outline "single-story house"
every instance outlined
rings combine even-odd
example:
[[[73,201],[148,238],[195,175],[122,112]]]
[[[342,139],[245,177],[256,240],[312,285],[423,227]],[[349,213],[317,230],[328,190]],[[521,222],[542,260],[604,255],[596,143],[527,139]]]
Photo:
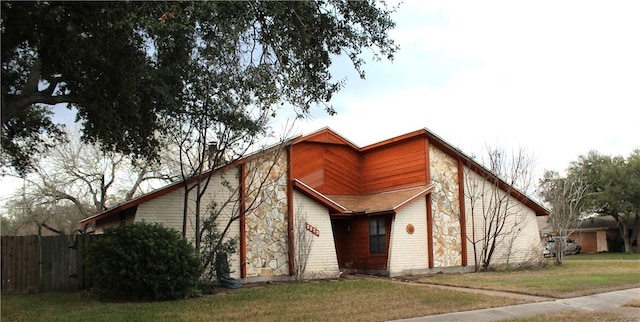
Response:
[[[613,216],[591,216],[581,221],[579,227],[573,230],[569,237],[579,243],[581,247],[581,252],[586,253],[615,252],[624,252],[624,246],[620,232],[615,219]],[[546,241],[545,236],[553,236],[553,228],[546,223],[546,217],[539,217],[538,222],[542,239],[542,243]],[[640,234],[638,234],[635,241],[632,241],[632,246],[635,252],[639,249],[638,245],[640,242]]]
[[[296,255],[307,248],[304,276],[310,278],[335,276],[345,269],[391,276],[448,270],[467,270],[475,264],[471,236],[481,234],[482,223],[475,211],[482,208],[482,200],[469,198],[465,190],[465,182],[489,183],[514,205],[520,227],[511,244],[498,246],[496,261],[526,261],[541,247],[536,217],[549,215],[548,210],[495,176],[471,158],[425,128],[363,147],[357,146],[328,127],[290,140],[281,145],[261,151],[231,164],[208,172],[212,177],[206,196],[208,203],[227,207],[217,219],[222,224],[234,215],[240,218],[229,225],[228,237],[238,237],[239,250],[229,258],[233,277],[248,282],[291,278],[302,258]],[[155,191],[83,220],[81,224],[95,223],[96,232],[113,225],[131,221],[157,222],[182,230],[184,183],[179,182]],[[311,239],[310,246],[301,245],[301,235]],[[195,236],[191,228],[188,238]],[[238,202],[226,202],[230,197]]]

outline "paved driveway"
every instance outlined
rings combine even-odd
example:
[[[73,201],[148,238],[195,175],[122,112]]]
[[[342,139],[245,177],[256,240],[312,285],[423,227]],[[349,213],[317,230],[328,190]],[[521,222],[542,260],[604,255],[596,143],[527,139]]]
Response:
[[[450,313],[400,320],[398,321],[419,321],[423,322],[432,321],[491,321],[520,318],[542,314],[566,311],[614,311],[628,316],[631,321],[635,320],[640,321],[640,308],[621,308],[620,306],[628,302],[635,300],[640,300],[640,288],[622,290],[567,299],[552,300],[509,306],[471,311]]]

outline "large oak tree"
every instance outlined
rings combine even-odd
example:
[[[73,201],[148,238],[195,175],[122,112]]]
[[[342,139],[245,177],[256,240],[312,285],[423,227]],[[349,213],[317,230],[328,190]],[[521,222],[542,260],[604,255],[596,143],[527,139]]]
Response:
[[[342,86],[342,78],[333,78],[329,71],[332,56],[347,55],[362,77],[365,55],[391,58],[398,48],[387,34],[394,24],[390,17],[392,10],[373,1],[327,1],[284,2],[271,1],[189,2],[28,2],[2,1],[2,166],[10,166],[21,172],[28,171],[33,153],[44,151],[61,135],[60,127],[51,121],[51,105],[66,104],[77,111],[77,119],[83,126],[83,137],[86,141],[100,143],[103,148],[146,158],[156,157],[169,122],[183,117],[198,83],[206,76],[208,94],[227,112],[220,118],[236,115],[229,107],[229,102],[240,102],[236,108],[265,108],[286,103],[303,116],[314,106],[321,105],[330,113],[335,112],[327,103]]]
[[[585,209],[604,215],[610,215],[615,219],[624,243],[625,253],[633,253],[632,242],[636,239],[640,225],[640,150],[636,149],[627,157],[602,155],[595,151],[591,151],[586,156],[580,155],[577,161],[572,162],[568,170],[569,175],[583,176],[585,181],[591,183],[583,201]]]

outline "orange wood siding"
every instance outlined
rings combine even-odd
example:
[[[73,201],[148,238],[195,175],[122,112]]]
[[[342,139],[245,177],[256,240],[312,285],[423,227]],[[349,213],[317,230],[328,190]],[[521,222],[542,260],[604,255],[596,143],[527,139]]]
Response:
[[[292,178],[298,179],[323,194],[359,194],[380,192],[385,190],[403,188],[427,184],[429,179],[428,172],[428,156],[426,138],[419,136],[384,145],[361,152],[347,144],[336,144],[330,139],[331,143],[307,141],[299,142],[292,147]]]
[[[397,188],[408,187],[427,184],[426,178],[427,164],[427,153],[425,149],[425,139],[422,137],[414,137],[412,139],[384,146],[367,152],[363,157],[363,169],[362,176],[364,193],[371,193],[383,191],[393,188]]]
[[[324,190],[324,145],[322,144],[306,142],[302,142],[291,147],[291,171],[292,179],[296,178],[313,188],[321,192]]]
[[[387,265],[391,226],[391,216],[385,216],[386,246],[386,254],[369,254],[369,216],[357,216],[350,219],[332,219],[334,236],[338,258],[338,264],[340,268],[347,268],[371,270],[385,270]],[[346,230],[349,225],[351,230]]]
[[[313,143],[314,142],[302,142],[293,146],[291,158],[292,172],[292,177],[300,180],[314,189],[324,194],[357,194],[361,193],[361,158],[358,152],[349,146],[345,145]]]
[[[360,194],[362,185],[361,174],[361,158],[358,152],[346,146],[335,145],[325,147],[325,189],[324,193],[329,194]]]
[[[339,267],[342,268],[360,268],[366,265],[368,253],[368,247],[366,250],[367,252],[357,251],[369,246],[366,238],[368,238],[367,233],[368,225],[368,223],[354,218],[352,219],[336,219],[332,220],[334,237]],[[350,226],[350,231],[346,228]]]

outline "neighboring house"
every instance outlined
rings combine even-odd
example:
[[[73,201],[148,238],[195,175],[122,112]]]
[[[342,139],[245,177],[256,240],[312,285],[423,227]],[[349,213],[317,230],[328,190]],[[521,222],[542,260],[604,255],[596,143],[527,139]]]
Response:
[[[592,216],[581,221],[580,225],[568,236],[580,244],[582,253],[617,252],[624,252],[624,246],[620,232],[615,219],[611,216]],[[553,228],[546,223],[545,218],[538,218],[538,223],[542,239],[542,243],[546,241],[545,236],[553,236]],[[638,234],[636,240],[632,242],[632,246],[635,251],[639,250],[638,245],[640,241],[640,234]]]
[[[434,272],[446,270],[466,270],[474,265],[473,248],[465,236],[471,236],[473,226],[479,234],[478,215],[471,216],[472,205],[465,193],[464,181],[493,182],[517,209],[522,224],[512,244],[498,248],[497,261],[527,261],[540,246],[536,216],[548,216],[547,210],[494,176],[470,158],[426,129],[416,131],[363,147],[358,147],[327,127],[311,134],[293,139],[278,147],[267,149],[213,172],[212,182],[207,192],[207,203],[224,204],[223,200],[236,199],[238,203],[227,203],[227,213],[217,219],[222,223],[235,214],[245,214],[230,225],[229,236],[239,238],[239,251],[230,257],[232,276],[247,281],[286,279],[293,275],[296,268],[296,251],[305,248],[295,242],[302,233],[313,238],[304,275],[308,278],[336,276],[341,270],[352,269],[367,273],[395,276],[400,274]],[[157,222],[182,230],[183,183],[177,183],[143,196],[84,220],[82,224],[95,223],[97,232],[107,227],[129,221],[146,221]],[[259,192],[256,182],[268,182]],[[475,211],[480,207],[481,201],[476,200]],[[193,238],[193,230],[186,237]]]

